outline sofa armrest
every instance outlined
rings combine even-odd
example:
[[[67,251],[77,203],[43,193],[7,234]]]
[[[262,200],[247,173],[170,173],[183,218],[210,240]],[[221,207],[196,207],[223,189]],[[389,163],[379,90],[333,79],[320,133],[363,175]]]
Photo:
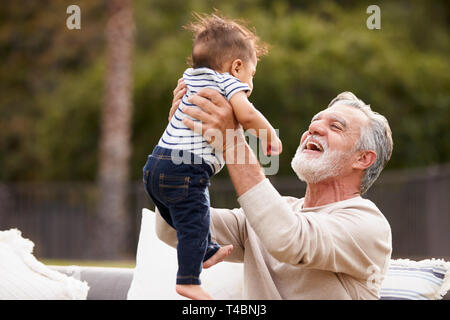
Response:
[[[53,269],[80,280],[87,282],[90,288],[88,292],[87,300],[126,300],[133,276],[134,269],[130,268],[93,267],[89,266],[49,266]]]

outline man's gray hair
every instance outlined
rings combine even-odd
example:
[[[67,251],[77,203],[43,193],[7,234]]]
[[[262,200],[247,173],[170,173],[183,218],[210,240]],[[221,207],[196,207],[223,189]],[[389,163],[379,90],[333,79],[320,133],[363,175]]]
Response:
[[[358,98],[351,92],[343,92],[333,99],[328,106],[329,108],[335,105],[344,105],[353,107],[359,109],[368,117],[370,125],[366,127],[361,128],[360,138],[356,145],[354,150],[373,150],[377,155],[376,160],[370,167],[365,170],[361,185],[361,193],[364,194],[375,181],[391,157],[393,146],[392,133],[387,120],[385,117],[376,112],[372,111],[371,107]]]

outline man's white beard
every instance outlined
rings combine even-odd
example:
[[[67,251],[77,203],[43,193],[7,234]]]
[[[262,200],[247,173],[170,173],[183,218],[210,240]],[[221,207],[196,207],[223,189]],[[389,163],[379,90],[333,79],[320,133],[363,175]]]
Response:
[[[294,157],[291,162],[291,167],[297,175],[299,179],[308,183],[317,183],[326,179],[338,176],[342,171],[345,165],[345,163],[348,157],[345,152],[336,150],[330,150],[327,145],[325,140],[316,136],[314,137],[322,146],[324,151],[322,153],[319,157],[315,157],[310,154],[302,152],[309,138],[304,141],[298,148]]]

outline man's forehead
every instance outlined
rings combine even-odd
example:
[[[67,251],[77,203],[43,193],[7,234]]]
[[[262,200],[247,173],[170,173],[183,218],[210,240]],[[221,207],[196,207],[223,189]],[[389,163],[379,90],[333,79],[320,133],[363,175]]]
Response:
[[[346,122],[354,122],[350,120],[360,119],[360,121],[365,121],[366,115],[362,111],[356,108],[351,106],[341,105],[332,106],[321,111],[314,116],[312,120],[316,120],[324,117],[340,119]]]

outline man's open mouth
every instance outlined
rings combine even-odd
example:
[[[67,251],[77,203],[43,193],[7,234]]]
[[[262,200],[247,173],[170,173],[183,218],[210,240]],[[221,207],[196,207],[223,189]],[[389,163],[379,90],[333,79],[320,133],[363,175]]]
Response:
[[[321,144],[315,141],[310,140],[308,141],[307,141],[303,149],[303,152],[323,152],[323,148]]]

